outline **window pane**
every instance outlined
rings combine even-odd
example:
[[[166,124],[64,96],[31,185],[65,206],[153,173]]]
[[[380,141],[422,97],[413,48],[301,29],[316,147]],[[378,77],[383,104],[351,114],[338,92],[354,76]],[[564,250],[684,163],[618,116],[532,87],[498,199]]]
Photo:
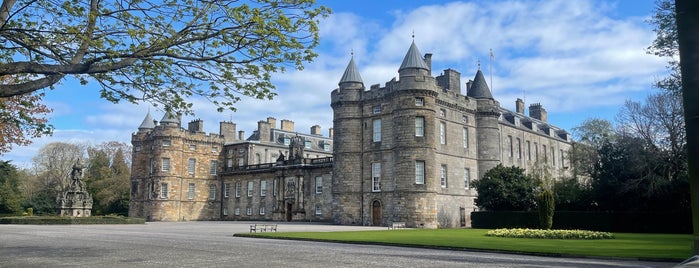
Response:
[[[188,168],[188,172],[190,175],[194,175],[195,173],[196,159],[192,158],[190,160],[189,158]]]
[[[211,186],[210,184],[209,195],[209,199],[211,200],[215,200],[216,192],[216,186],[212,184]]]
[[[424,135],[424,117],[416,117],[415,120],[415,136],[419,137],[423,137]]]
[[[440,144],[446,144],[446,123],[444,122],[440,122]]]
[[[170,159],[168,158],[162,158],[162,171],[169,171],[170,169]]]
[[[210,163],[210,174],[212,175],[216,175],[217,173],[217,161],[215,160],[211,160]]]
[[[193,183],[189,183],[188,188],[188,199],[192,199],[194,198],[195,190],[195,184]]]
[[[424,161],[416,161],[415,166],[415,183],[418,184],[424,184],[424,165],[425,165]]]
[[[380,142],[381,140],[381,119],[376,119],[374,120],[373,121],[373,141],[376,142]]]
[[[441,187],[447,187],[447,169],[446,165],[441,165],[440,173],[440,177]]]
[[[381,163],[372,163],[372,191],[376,192],[381,191],[381,182],[380,178],[381,174]]]
[[[316,193],[319,194],[323,192],[322,179],[323,179],[322,176],[319,176],[315,178]]]
[[[267,192],[267,181],[263,180],[260,183],[260,195],[261,197],[265,197]]]

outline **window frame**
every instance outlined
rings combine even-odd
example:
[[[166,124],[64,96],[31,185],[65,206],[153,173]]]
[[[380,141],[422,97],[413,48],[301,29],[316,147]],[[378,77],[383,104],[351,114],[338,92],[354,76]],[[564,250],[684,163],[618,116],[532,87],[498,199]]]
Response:
[[[188,200],[193,200],[195,196],[195,183],[189,183],[188,186]]]
[[[265,180],[261,180],[260,183],[260,196],[262,197],[266,197],[267,193],[267,181]]]
[[[247,197],[252,197],[254,193],[254,181],[248,181]]]
[[[448,172],[447,165],[444,165],[444,164],[440,166],[440,184],[442,188],[448,188]]]
[[[160,196],[161,199],[167,199],[168,197],[168,183],[161,183]]]
[[[208,199],[211,200],[215,200],[216,198],[216,185],[214,184],[210,184],[209,187],[209,194]]]
[[[164,172],[169,172],[171,167],[171,163],[170,158],[163,157],[162,159],[161,157],[161,171]]]
[[[217,175],[217,160],[210,160],[209,175]]]
[[[416,160],[415,163],[415,184],[424,185],[425,183],[425,161],[420,160]]]
[[[440,144],[445,145],[447,144],[447,131],[446,122],[440,121],[440,130],[439,128],[440,134]]]
[[[323,182],[322,184],[323,177],[321,176],[316,176],[315,179],[315,193],[318,194],[322,194],[323,192]]]
[[[373,162],[371,168],[372,166],[372,173],[371,171],[372,181],[372,192],[381,192],[381,163],[379,162]]]
[[[381,142],[382,134],[382,121],[379,117],[378,119],[373,119],[372,122],[372,141],[375,142]]]
[[[189,158],[188,161],[188,174],[193,177],[195,176],[196,166],[196,158]]]
[[[415,117],[415,136],[418,137],[424,137],[425,135],[425,117],[423,116],[419,116]]]

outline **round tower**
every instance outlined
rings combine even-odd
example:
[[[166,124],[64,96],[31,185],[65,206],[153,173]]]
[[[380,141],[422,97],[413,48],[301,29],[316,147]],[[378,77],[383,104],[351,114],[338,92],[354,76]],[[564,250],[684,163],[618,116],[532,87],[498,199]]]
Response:
[[[477,72],[472,84],[468,90],[467,95],[469,97],[475,98],[477,102],[476,118],[477,138],[478,144],[477,148],[478,160],[478,178],[481,179],[484,173],[501,163],[501,141],[498,119],[500,115],[498,102],[494,100],[481,70],[479,69]]]
[[[333,221],[337,224],[356,224],[361,222],[361,198],[358,194],[361,190],[361,179],[362,127],[362,106],[361,101],[362,93],[365,89],[363,82],[352,57],[339,83],[339,87],[331,92],[331,106],[333,110],[333,151],[334,159],[332,185],[333,193]]]

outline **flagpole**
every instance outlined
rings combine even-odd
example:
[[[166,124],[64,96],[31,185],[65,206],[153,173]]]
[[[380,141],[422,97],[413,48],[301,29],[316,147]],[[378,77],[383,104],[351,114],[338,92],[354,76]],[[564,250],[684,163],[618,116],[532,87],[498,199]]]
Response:
[[[493,80],[492,63],[494,59],[494,56],[492,48],[490,48],[490,76],[491,84],[490,82],[491,88],[491,95],[494,91]]]

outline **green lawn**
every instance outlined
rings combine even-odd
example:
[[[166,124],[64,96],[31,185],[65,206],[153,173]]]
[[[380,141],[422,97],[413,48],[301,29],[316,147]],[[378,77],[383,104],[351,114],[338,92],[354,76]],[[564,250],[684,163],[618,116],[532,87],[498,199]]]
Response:
[[[353,243],[382,244],[421,247],[488,250],[507,252],[526,253],[563,256],[578,256],[636,258],[648,260],[680,261],[691,257],[691,235],[679,234],[644,234],[614,233],[616,239],[596,240],[569,240],[547,239],[503,238],[485,236],[486,229],[409,229],[405,230],[338,232],[288,232],[245,234],[238,234],[236,236],[312,240]]]

